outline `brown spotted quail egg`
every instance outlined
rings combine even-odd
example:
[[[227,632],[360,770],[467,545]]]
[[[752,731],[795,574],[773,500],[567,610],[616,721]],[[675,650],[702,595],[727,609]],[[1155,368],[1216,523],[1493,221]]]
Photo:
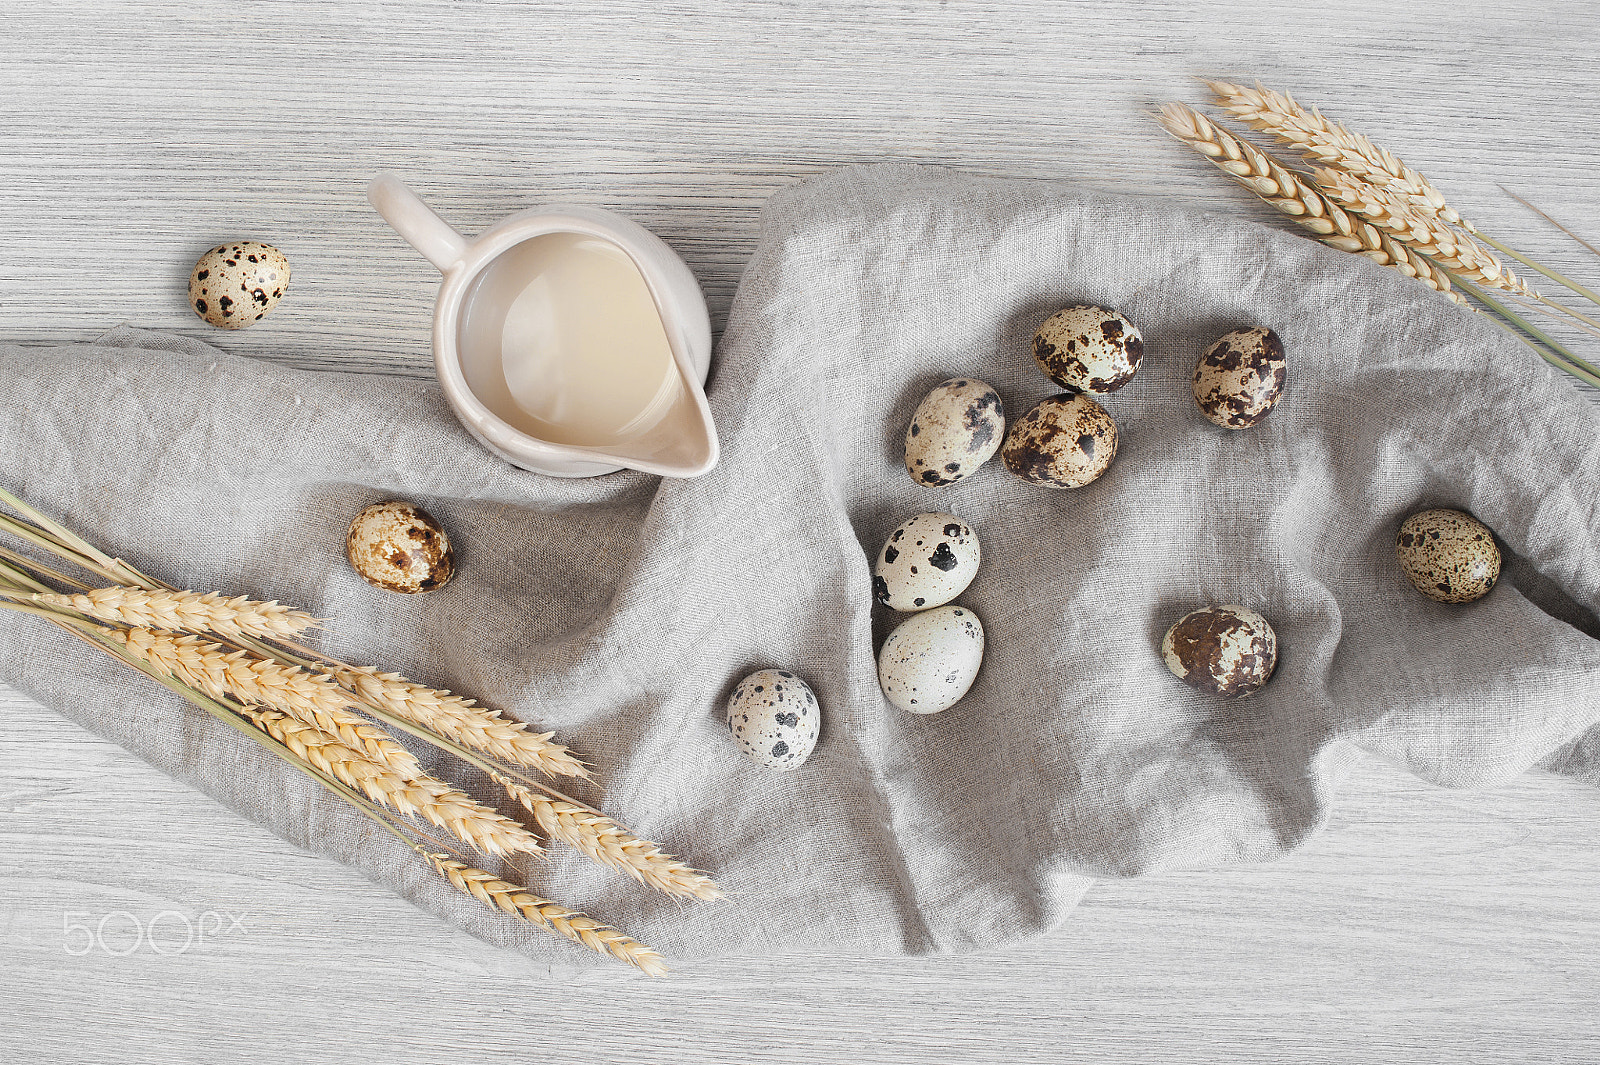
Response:
[[[1226,696],[1247,696],[1265,685],[1272,675],[1277,659],[1277,638],[1270,624],[1258,613],[1238,605],[1226,605],[1198,610],[1185,616],[1170,628],[1163,639],[1161,652],[1167,666],[1175,676],[1197,689]]]
[[[914,482],[931,486],[946,486],[965,478],[990,458],[1002,443],[1005,425],[1003,404],[998,393],[986,383],[970,378],[958,377],[945,380],[928,393],[916,409],[905,438],[905,465]]]
[[[1105,473],[1116,453],[1118,436],[1115,422],[1106,411],[1086,395],[1065,394],[1046,399],[1012,424],[1001,453],[1004,463],[1011,472],[1034,483],[1056,488],[1075,488],[1087,485]]]
[[[1131,322],[1116,311],[1096,306],[1073,306],[1058,312],[1044,322],[1033,338],[1032,351],[1039,366],[1051,380],[1070,391],[1101,394],[1115,391],[1129,382],[1138,370],[1143,354],[1142,335]]]
[[[875,562],[873,583],[875,599],[896,611],[911,612],[940,606],[959,596],[974,579],[981,561],[979,541],[969,526],[953,515],[945,513],[923,513],[908,519],[888,537]]]
[[[392,500],[374,504],[361,511],[352,522],[347,537],[348,557],[356,572],[375,587],[396,593],[411,594],[433,591],[445,585],[454,574],[454,554],[448,535],[439,523],[423,509],[407,502]]]
[[[286,257],[276,247],[253,241],[237,241],[216,246],[205,253],[194,266],[189,283],[189,303],[199,316],[214,327],[232,330],[246,327],[261,319],[278,304],[290,280],[290,268]]]
[[[1396,554],[1404,574],[1422,594],[1443,603],[1466,603],[1480,598],[1493,588],[1500,573],[1501,555],[1489,528],[1467,513],[1449,509],[1431,509],[1414,514],[1403,523],[1396,539]]]
[[[947,709],[961,699],[971,687],[981,667],[984,648],[984,634],[981,622],[968,607],[948,605],[914,614],[891,632],[879,653],[879,681],[884,695],[893,705],[916,714],[933,714]]]
[[[748,676],[736,686],[727,703],[728,730],[746,755],[766,768],[785,771],[799,767],[814,750],[820,731],[820,707],[814,694],[807,684],[793,673],[775,669],[762,669]]]
[[[1277,334],[1269,328],[1249,328],[1227,333],[1211,345],[1200,357],[1192,377],[1192,391],[1201,412],[1210,421],[1225,428],[1242,429],[1256,425],[1270,413],[1282,396],[1286,377],[1286,360],[1283,346]]]

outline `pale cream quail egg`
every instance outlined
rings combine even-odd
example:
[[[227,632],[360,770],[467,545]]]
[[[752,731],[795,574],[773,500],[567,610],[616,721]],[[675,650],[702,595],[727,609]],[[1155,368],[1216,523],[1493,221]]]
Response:
[[[1011,472],[1031,482],[1055,488],[1078,488],[1090,483],[1105,473],[1116,453],[1118,436],[1115,423],[1109,414],[1092,399],[1083,394],[1067,394],[1045,399],[1012,425],[1001,452],[1004,463]]]
[[[287,288],[290,278],[290,267],[284,254],[273,246],[253,241],[236,241],[219,245],[206,252],[193,268],[189,284],[189,303],[199,316],[213,326],[233,330],[246,327],[261,319],[277,305]]]
[[[944,380],[927,394],[916,409],[905,438],[905,465],[913,481],[927,486],[946,486],[965,478],[990,458],[1000,446],[1004,436],[1005,423],[1002,397],[990,386],[973,378],[959,377]]]
[[[1396,556],[1405,575],[1422,594],[1442,603],[1467,603],[1488,594],[1498,580],[1501,566],[1501,554],[1490,529],[1468,513],[1449,509],[1431,509],[1414,514],[1403,523],[1396,539]]]
[[[1281,340],[1273,330],[1266,327],[1234,330],[1218,339],[1200,357],[1192,377],[1192,391],[1199,409],[1208,420],[1224,428],[1241,429],[1256,425],[1277,405],[1283,393],[1286,377],[1286,358]]]
[[[766,768],[785,771],[799,767],[811,754],[819,737],[821,712],[817,699],[808,685],[792,672],[775,669],[761,669],[749,675],[736,686],[728,701],[727,716],[729,731],[746,755]]]
[[[444,586],[454,574],[454,552],[448,536],[440,524],[422,508],[404,501],[392,500],[374,504],[361,511],[352,522],[347,535],[347,551],[350,562],[358,574],[375,587],[397,593],[414,594],[432,591]]]
[[[914,614],[891,632],[879,653],[879,681],[884,695],[893,705],[916,714],[933,714],[947,709],[961,699],[971,687],[981,667],[985,641],[982,623],[968,607],[948,605]]]
[[[960,595],[974,579],[981,561],[979,541],[969,526],[956,516],[945,513],[923,513],[910,518],[891,533],[879,553],[874,568],[873,588],[876,600],[896,611],[912,612],[943,605]]]
[[[1054,314],[1041,325],[1033,338],[1032,352],[1040,368],[1055,383],[1073,392],[1108,393],[1121,388],[1133,378],[1143,357],[1142,334],[1128,319],[1114,310],[1086,305],[1069,307]]]

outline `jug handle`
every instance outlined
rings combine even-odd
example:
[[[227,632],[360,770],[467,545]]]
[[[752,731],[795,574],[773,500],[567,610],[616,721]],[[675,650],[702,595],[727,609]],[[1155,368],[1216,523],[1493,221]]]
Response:
[[[392,173],[382,173],[369,184],[368,200],[388,224],[440,271],[445,272],[462,259],[468,245],[467,240],[442,219]]]

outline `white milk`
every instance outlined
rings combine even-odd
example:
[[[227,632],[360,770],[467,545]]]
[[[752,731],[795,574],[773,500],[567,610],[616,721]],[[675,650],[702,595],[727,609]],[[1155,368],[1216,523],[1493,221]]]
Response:
[[[657,309],[642,275],[625,252],[605,240],[574,233],[553,233],[532,237],[494,258],[466,294],[459,332],[460,361],[468,388],[498,417],[524,433],[557,444],[602,447],[619,444],[650,431],[676,406],[684,388]]]

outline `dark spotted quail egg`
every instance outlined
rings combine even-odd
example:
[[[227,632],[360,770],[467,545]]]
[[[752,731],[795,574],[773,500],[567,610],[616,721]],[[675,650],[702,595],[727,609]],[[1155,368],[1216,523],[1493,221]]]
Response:
[[[1196,366],[1192,380],[1192,391],[1201,412],[1207,419],[1224,428],[1239,429],[1254,426],[1267,416],[1282,396],[1286,377],[1286,363],[1283,345],[1275,332],[1267,328],[1253,328],[1233,331],[1220,338],[1203,353]]]
[[[1471,515],[1451,509],[1431,509],[1414,514],[1403,523],[1396,539],[1396,554],[1402,569],[1413,585],[1426,596],[1443,603],[1466,603],[1482,597],[1496,584],[1501,566],[1501,556],[1491,531]]]
[[[943,605],[960,595],[972,581],[980,565],[980,545],[970,527],[953,515],[945,513],[924,513],[907,520],[888,537],[875,562],[873,584],[876,600],[897,611],[912,612]]]
[[[893,705],[916,714],[931,714],[950,708],[966,694],[980,670],[984,648],[984,633],[980,620],[968,607],[949,605],[912,615],[889,634],[879,653],[879,681],[884,695]]]
[[[1117,428],[1111,416],[1093,400],[1084,395],[1060,395],[1043,401],[1012,425],[1001,452],[1003,461],[1010,471],[1032,482],[1054,488],[1077,488],[1088,484],[1103,475],[1117,451]]]
[[[1032,344],[1033,355],[1043,372],[1060,386],[1074,392],[1109,393],[1127,384],[1135,375],[1143,356],[1142,336],[1137,328],[1119,312],[1096,306],[1073,306],[1058,312],[1044,322],[1035,335]]]
[[[762,766],[779,771],[792,770],[801,765],[813,751],[820,732],[820,708],[814,694],[807,684],[793,673],[775,669],[762,669],[748,676],[736,686],[727,703],[728,729],[743,752]]]
[[[971,378],[958,377],[945,380],[928,393],[916,409],[905,439],[905,463],[911,478],[919,484],[941,486],[952,484],[968,476],[992,456],[1002,443],[1005,426],[1003,404],[997,392],[987,384]]]
[[[1162,643],[1162,656],[1171,672],[1186,683],[1201,690],[1228,696],[1244,696],[1256,691],[1268,681],[1276,665],[1277,639],[1272,627],[1259,613],[1237,605],[1226,605],[1199,610],[1185,616],[1169,629]]]
[[[189,302],[196,313],[211,325],[230,330],[244,328],[259,320],[278,304],[290,280],[290,268],[286,257],[276,247],[253,241],[238,241],[216,246],[205,253],[194,266],[189,283]]]
[[[407,594],[428,592],[444,586],[454,574],[454,554],[448,535],[439,523],[423,509],[407,502],[392,500],[371,505],[358,514],[350,526],[347,537],[347,553],[352,566],[368,583],[384,590]]]

